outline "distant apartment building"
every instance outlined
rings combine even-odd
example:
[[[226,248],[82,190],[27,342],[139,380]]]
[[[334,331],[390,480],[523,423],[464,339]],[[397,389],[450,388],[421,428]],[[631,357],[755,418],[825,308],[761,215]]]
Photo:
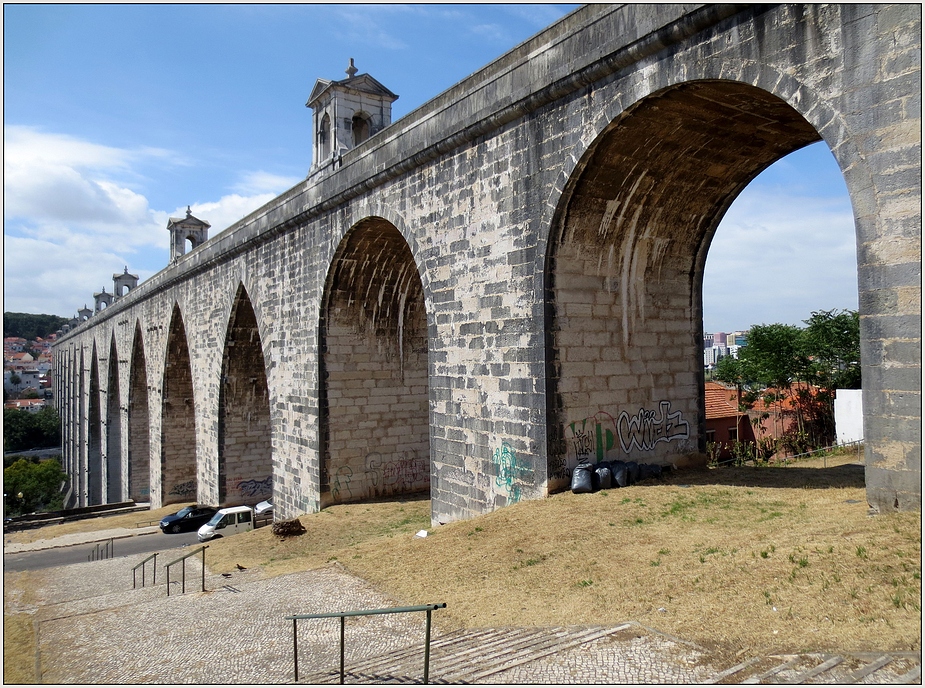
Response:
[[[727,356],[738,358],[738,350],[745,345],[747,332],[737,331],[732,333],[720,332],[710,334],[704,332],[704,367],[711,370],[721,359]]]

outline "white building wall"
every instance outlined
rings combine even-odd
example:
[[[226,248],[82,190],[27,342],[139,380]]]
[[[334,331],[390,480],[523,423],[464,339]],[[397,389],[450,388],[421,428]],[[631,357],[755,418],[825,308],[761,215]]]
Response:
[[[836,438],[837,444],[841,445],[864,440],[862,390],[858,389],[836,389],[835,408]]]

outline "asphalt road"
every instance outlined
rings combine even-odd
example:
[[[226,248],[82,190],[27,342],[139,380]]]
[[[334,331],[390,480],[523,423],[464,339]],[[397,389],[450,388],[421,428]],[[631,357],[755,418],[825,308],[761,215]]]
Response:
[[[97,552],[97,543],[86,543],[37,551],[3,555],[3,571],[26,571],[86,562]],[[196,532],[176,534],[166,534],[158,532],[148,534],[116,539],[111,542],[110,553],[113,558],[127,557],[156,552],[166,552],[191,545],[199,545]],[[100,551],[104,549],[106,543],[101,543]]]

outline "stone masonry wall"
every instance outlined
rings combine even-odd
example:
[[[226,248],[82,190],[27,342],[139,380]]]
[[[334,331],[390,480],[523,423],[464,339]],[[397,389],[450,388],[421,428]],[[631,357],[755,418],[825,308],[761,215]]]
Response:
[[[142,327],[147,371],[152,505],[168,499],[176,477],[162,483],[154,463],[192,448],[197,499],[213,503],[219,498],[220,381],[235,294],[243,283],[253,307],[267,383],[274,497],[278,518],[317,510],[333,496],[330,469],[350,468],[361,496],[378,488],[370,472],[371,437],[410,438],[421,461],[426,457],[434,523],[466,518],[565,486],[574,460],[618,456],[665,464],[702,447],[701,280],[710,243],[722,214],[749,180],[775,159],[813,140],[824,139],[844,173],[855,214],[858,251],[868,496],[876,508],[921,508],[921,18],[914,5],[842,5],[725,6],[633,5],[584,7],[346,154],[335,171],[308,179],[173,264],[60,341],[57,348],[72,347],[79,392],[73,437],[75,465],[84,464],[91,347],[129,347],[136,323]],[[351,312],[374,279],[348,280],[344,259],[398,268],[420,278],[420,309],[382,317],[387,331],[364,330],[357,319],[373,301]],[[182,314],[188,344],[192,427],[174,428],[171,414],[162,417],[162,396],[174,400],[181,352],[167,344],[173,307]],[[402,241],[350,249],[352,237],[390,227]],[[375,260],[382,246],[404,246],[410,254],[388,263]],[[402,356],[394,356],[399,321],[403,324]],[[347,385],[366,373],[369,386]]]

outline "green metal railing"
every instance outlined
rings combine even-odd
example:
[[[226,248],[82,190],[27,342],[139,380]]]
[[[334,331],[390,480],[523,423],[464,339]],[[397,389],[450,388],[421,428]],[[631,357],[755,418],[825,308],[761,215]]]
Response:
[[[156,559],[159,553],[155,552],[154,554],[148,557],[138,564],[132,569],[133,577],[133,589],[136,589],[136,573],[138,568],[140,567],[142,571],[142,587],[145,588],[145,564],[149,561],[153,559],[154,561],[153,565],[152,584],[156,584]]]
[[[340,618],[340,683],[344,684],[345,670],[345,618],[349,616],[365,616],[387,614],[418,612],[426,612],[426,622],[424,656],[424,674],[423,683],[428,684],[431,631],[431,615],[434,610],[446,607],[446,603],[390,608],[372,610],[363,610],[286,616],[285,620],[293,620],[294,680],[298,682],[298,658],[297,625],[298,620],[305,619]]]
[[[186,580],[185,573],[185,560],[201,552],[202,554],[202,578],[201,591],[205,592],[205,551],[209,545],[205,545],[200,548],[177,559],[171,562],[166,565],[167,585],[167,596],[170,596],[170,567],[179,562],[183,562],[182,571],[182,593],[185,593],[185,584]]]

